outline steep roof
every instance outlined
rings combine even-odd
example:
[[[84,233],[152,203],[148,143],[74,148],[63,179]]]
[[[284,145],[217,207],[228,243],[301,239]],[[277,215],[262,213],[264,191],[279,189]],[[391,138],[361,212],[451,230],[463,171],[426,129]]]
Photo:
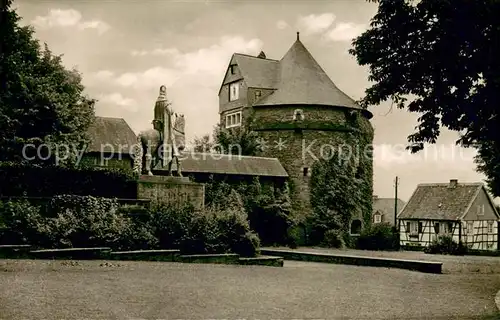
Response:
[[[368,118],[372,117],[371,112],[362,108],[351,98],[336,86],[299,39],[298,38],[281,60],[275,60],[251,56],[244,54],[235,53],[232,58],[238,65],[242,76],[248,87],[275,89],[273,93],[257,102],[254,106],[304,105],[316,105],[342,107],[362,110]]]
[[[451,187],[449,183],[435,183],[433,184],[419,184],[403,210],[398,214],[398,219],[413,219],[411,218],[427,219],[458,220],[461,216],[465,214],[467,210],[478,194],[484,187],[484,183],[457,183],[455,187]]]
[[[385,222],[390,222],[388,223],[394,224],[395,223],[394,219],[395,199],[393,198],[385,198],[373,197],[373,214],[379,212],[385,216]],[[397,199],[397,203],[398,213],[402,210],[406,203],[402,199]]]
[[[113,151],[119,153],[121,148],[122,153],[129,153],[130,148],[137,143],[137,137],[125,120],[121,118],[101,117],[95,116],[95,122],[90,127],[88,131],[91,141],[91,142],[87,149],[87,152],[101,152],[101,146],[107,146],[102,150],[107,151],[115,150]]]
[[[271,89],[276,88],[278,66],[279,62],[275,60],[255,57],[243,54],[235,53],[233,56],[248,87]]]
[[[251,156],[228,155],[204,153],[197,153],[185,152],[180,157],[183,172],[194,173],[211,173],[218,174],[243,175],[277,177],[288,177],[288,174],[281,164],[278,159],[274,158],[255,157]],[[171,169],[176,170],[175,162]],[[164,170],[167,168],[161,168],[158,170]]]
[[[333,82],[298,38],[279,63],[279,71],[277,85],[277,89],[274,93],[259,101],[256,105],[263,106],[270,106],[296,104],[335,106],[346,107],[356,109],[362,109],[355,102],[355,101],[339,89]]]

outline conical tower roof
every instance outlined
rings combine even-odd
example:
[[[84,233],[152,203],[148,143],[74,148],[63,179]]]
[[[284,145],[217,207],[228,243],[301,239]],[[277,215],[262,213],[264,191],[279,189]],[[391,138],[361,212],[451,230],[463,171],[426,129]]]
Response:
[[[344,107],[356,109],[362,109],[355,101],[339,89],[328,76],[298,38],[292,46],[280,61],[278,69],[278,74],[274,93],[258,102],[255,106],[301,105],[319,105]]]

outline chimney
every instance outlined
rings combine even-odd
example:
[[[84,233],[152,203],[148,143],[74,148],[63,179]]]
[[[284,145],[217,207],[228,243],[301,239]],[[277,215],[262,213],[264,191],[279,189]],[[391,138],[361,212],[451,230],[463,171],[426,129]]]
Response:
[[[458,183],[458,180],[456,179],[450,179],[449,188],[456,188]]]

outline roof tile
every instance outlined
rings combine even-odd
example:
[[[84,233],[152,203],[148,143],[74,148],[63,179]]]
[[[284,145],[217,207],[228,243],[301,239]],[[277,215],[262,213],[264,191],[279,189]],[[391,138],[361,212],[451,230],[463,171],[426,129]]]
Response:
[[[120,118],[103,117],[95,116],[95,122],[90,127],[88,131],[91,141],[91,142],[86,152],[101,152],[101,146],[105,146],[102,151],[113,151],[119,153],[121,148],[122,153],[127,154],[133,145],[137,144],[137,137],[133,131],[124,119]]]
[[[439,183],[435,184],[420,184],[415,191],[406,205],[398,216],[398,219],[413,219],[411,218],[428,219],[457,220],[463,215],[479,191],[485,185],[482,183],[458,183],[456,187],[452,187],[447,183]]]
[[[197,153],[185,152],[180,158],[182,165],[182,171],[189,173],[208,173],[223,174],[246,175],[258,176],[279,177],[288,177],[288,174],[277,158],[269,158],[248,156],[230,155],[203,153]],[[176,170],[175,162],[172,167],[172,170]],[[156,170],[166,170],[166,168],[156,168]]]

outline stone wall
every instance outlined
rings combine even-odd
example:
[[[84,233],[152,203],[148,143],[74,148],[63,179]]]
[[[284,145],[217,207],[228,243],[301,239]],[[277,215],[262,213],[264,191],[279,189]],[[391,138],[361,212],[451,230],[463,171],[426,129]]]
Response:
[[[200,210],[204,209],[205,197],[205,188],[204,184],[191,182],[187,177],[152,176],[146,176],[144,175],[139,178],[138,182],[137,199],[150,199],[153,205],[164,205],[173,206],[179,208],[188,203],[191,203],[195,209]]]
[[[274,107],[255,107],[255,127],[259,134],[266,142],[267,148],[263,150],[261,156],[278,158],[289,174],[291,182],[291,188],[294,211],[304,217],[311,213],[309,181],[314,161],[327,156],[329,151],[333,148],[338,148],[345,144],[350,146],[355,156],[360,157],[359,172],[359,178],[364,180],[363,191],[367,196],[366,203],[360,205],[360,218],[365,221],[371,218],[371,207],[373,184],[373,160],[364,156],[367,146],[372,144],[373,138],[373,129],[369,121],[360,114],[356,116],[349,116],[348,109],[317,106],[276,106]],[[301,109],[304,116],[304,121],[293,121],[293,114],[296,109]],[[281,148],[277,143],[282,142]]]

